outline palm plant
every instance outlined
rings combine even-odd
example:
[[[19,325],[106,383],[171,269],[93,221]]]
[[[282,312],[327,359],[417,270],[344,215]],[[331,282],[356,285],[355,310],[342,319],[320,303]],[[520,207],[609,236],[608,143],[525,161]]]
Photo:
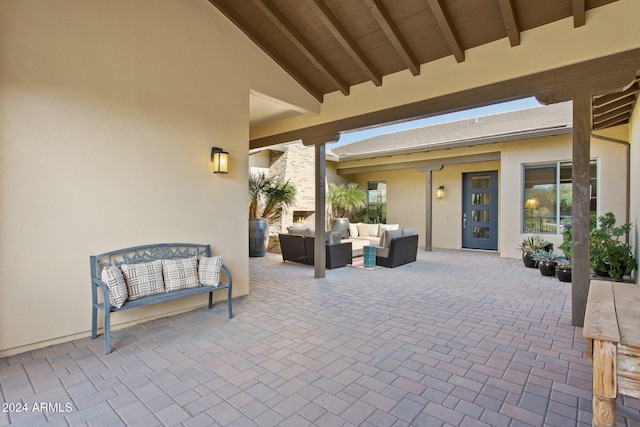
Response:
[[[279,215],[284,207],[294,204],[297,191],[294,185],[288,180],[285,181],[281,178],[274,179],[267,176],[263,173],[249,174],[249,218],[265,218],[270,220]]]
[[[332,214],[333,218],[343,218],[347,216],[350,211],[366,207],[366,192],[356,183],[350,183],[346,185],[342,184],[338,185],[330,182],[328,189],[327,200],[331,206]]]

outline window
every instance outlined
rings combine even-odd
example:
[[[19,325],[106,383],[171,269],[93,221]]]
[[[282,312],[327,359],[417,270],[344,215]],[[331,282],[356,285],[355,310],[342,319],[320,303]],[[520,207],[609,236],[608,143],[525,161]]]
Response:
[[[367,184],[367,223],[386,223],[387,215],[386,186],[386,181],[369,181]]]
[[[524,198],[523,233],[536,233],[557,234],[562,232],[566,226],[571,224],[572,212],[572,178],[571,174],[572,164],[568,162],[558,162],[558,163],[539,165],[524,165]],[[590,167],[590,214],[596,214],[597,202],[597,161],[592,159]]]

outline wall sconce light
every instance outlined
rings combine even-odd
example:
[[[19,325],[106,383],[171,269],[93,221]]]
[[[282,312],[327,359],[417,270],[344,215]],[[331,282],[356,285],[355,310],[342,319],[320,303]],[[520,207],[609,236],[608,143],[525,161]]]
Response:
[[[211,160],[213,163],[213,173],[217,173],[228,174],[228,161],[229,159],[228,154],[229,153],[222,150],[224,149],[216,147],[212,147],[211,156]]]
[[[436,198],[439,199],[443,199],[445,195],[445,191],[444,186],[438,186],[440,187],[436,188]]]
[[[533,197],[528,199],[527,199],[524,206],[525,209],[537,209],[539,205],[539,202],[537,198]]]

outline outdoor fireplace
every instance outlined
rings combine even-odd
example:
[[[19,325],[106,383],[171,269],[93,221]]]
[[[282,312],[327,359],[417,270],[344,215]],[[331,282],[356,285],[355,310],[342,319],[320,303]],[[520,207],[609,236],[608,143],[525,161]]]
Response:
[[[315,211],[298,210],[294,210],[293,213],[293,224],[295,225],[300,224],[304,224],[308,217],[314,214]]]

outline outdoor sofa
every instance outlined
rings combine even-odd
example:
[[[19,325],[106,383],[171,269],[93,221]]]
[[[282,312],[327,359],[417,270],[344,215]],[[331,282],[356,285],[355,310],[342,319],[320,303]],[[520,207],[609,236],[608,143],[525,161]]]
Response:
[[[315,238],[299,234],[284,234],[280,233],[279,238],[283,261],[292,261],[301,263],[307,265],[314,265],[314,252]],[[345,266],[352,263],[352,247],[351,242],[340,242],[339,237],[336,237],[337,243],[333,243],[332,239],[328,238],[325,244],[326,252],[326,269],[332,269]]]

